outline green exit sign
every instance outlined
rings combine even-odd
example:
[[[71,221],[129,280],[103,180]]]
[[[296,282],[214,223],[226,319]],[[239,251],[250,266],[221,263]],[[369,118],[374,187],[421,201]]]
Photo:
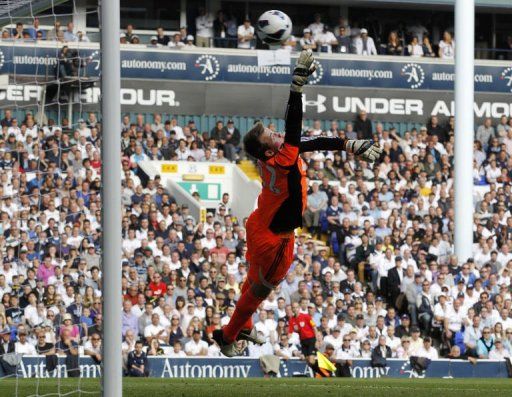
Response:
[[[198,192],[202,200],[206,200],[217,201],[221,199],[221,183],[189,182],[178,182],[179,185],[191,194]]]

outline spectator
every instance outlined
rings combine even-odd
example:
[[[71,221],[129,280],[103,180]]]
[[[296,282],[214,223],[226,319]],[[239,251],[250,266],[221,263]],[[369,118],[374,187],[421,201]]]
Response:
[[[332,53],[332,47],[338,45],[336,38],[327,25],[324,25],[322,31],[315,34],[314,36],[317,46],[319,52],[328,53]]]
[[[27,331],[24,326],[23,328],[21,325],[18,329],[18,340],[15,344],[15,351],[17,354],[24,355],[36,355],[36,350],[33,344],[27,341]]]
[[[133,24],[128,24],[124,33],[126,40],[129,43],[131,43],[134,36],[135,36]]]
[[[397,32],[393,31],[389,33],[387,46],[386,47],[386,54],[389,55],[403,55],[403,46],[400,41],[398,37]]]
[[[422,46],[418,40],[418,36],[414,36],[411,41],[410,43],[407,47],[407,52],[409,56],[416,57],[421,57],[425,55],[424,50]]]
[[[238,48],[245,49],[249,49],[253,47],[253,42],[255,31],[253,25],[252,27],[249,19],[245,19],[242,25],[239,26],[237,31],[238,41]]]
[[[492,122],[491,118],[485,118],[483,125],[480,125],[477,129],[475,139],[481,143],[484,151],[487,151],[489,144],[490,139],[496,136],[494,127],[492,126]]]
[[[367,29],[364,28],[360,30],[360,36],[356,36],[353,41],[353,45],[355,50],[355,54],[360,55],[377,55],[377,52],[373,38],[369,37]]]
[[[188,356],[187,355],[182,349],[182,345],[180,341],[178,340],[174,342],[173,346],[173,350],[166,356],[173,358],[185,358]]]
[[[33,25],[29,28],[27,30],[31,38],[35,40],[37,37],[38,39],[38,33],[40,33],[40,40],[44,40],[46,36],[46,32],[40,28],[40,22],[38,17],[35,17],[33,21]]]
[[[68,377],[80,377],[80,372],[78,364],[78,344],[71,336],[71,332],[67,329],[63,329],[60,334],[61,340],[57,343],[56,348],[58,355],[65,356],[65,361],[67,373]]]
[[[511,353],[504,347],[503,342],[502,340],[497,338],[494,342],[495,344],[495,348],[489,352],[489,359],[494,360],[503,360],[507,358],[511,357]]]
[[[311,31],[309,28],[307,28],[303,30],[303,36],[300,40],[299,42],[301,50],[306,50],[310,49],[314,52],[317,48],[316,41],[314,40],[312,36]]]
[[[178,33],[177,33],[173,35],[173,39],[168,42],[168,47],[178,49],[184,48],[185,46],[185,45],[182,41],[181,35]]]
[[[100,364],[102,361],[102,355],[101,338],[98,333],[93,333],[90,338],[91,339],[84,344],[84,354],[90,356],[96,364]]]
[[[454,59],[455,53],[455,43],[450,32],[446,31],[443,34],[443,38],[439,43],[439,48],[438,55],[440,58],[447,59]]]
[[[148,367],[148,363],[146,354],[142,351],[143,345],[142,341],[135,342],[135,350],[131,351],[128,355],[127,364],[127,371],[129,376],[134,377],[144,377],[149,375]]]
[[[423,346],[415,352],[416,357],[424,358],[432,360],[436,360],[439,358],[437,350],[432,346],[432,341],[431,337],[426,336],[423,340]]]
[[[66,31],[63,32],[64,41],[69,42],[74,42],[78,41],[78,37],[77,36],[74,32],[74,26],[73,22],[68,22]]]
[[[350,37],[347,33],[346,28],[345,26],[340,26],[338,30],[339,34],[336,38],[338,45],[338,52],[341,53],[346,54],[355,52],[352,46],[352,41]]]
[[[185,48],[194,48],[196,47],[194,43],[194,36],[190,35],[187,35],[186,37]]]
[[[495,349],[495,342],[489,327],[484,327],[482,331],[482,336],[478,340],[476,348],[477,354],[480,359],[488,359],[490,352]]]
[[[373,139],[373,127],[371,121],[367,117],[367,113],[365,110],[361,110],[353,124],[355,130],[357,134],[358,139]]]
[[[327,208],[328,198],[325,192],[319,190],[319,183],[313,183],[312,188],[312,192],[308,195],[307,202],[307,206],[303,216],[305,225],[312,234],[320,235],[319,222],[321,213]]]
[[[201,340],[201,331],[195,329],[192,335],[192,339],[185,344],[185,352],[187,356],[206,356],[208,353],[208,345],[205,341]]]
[[[437,137],[439,142],[444,143],[448,140],[448,136],[445,128],[444,128],[439,124],[437,116],[432,116],[425,130],[426,130],[429,136],[435,136]]]
[[[316,37],[316,35],[323,32],[324,30],[324,25],[321,21],[321,15],[317,12],[314,16],[314,22],[309,25],[308,28],[310,31],[313,37]]]
[[[390,347],[386,345],[387,340],[385,335],[381,335],[378,340],[378,344],[373,350],[371,356],[371,363],[373,367],[385,367],[387,362],[387,358],[392,358],[392,352]]]
[[[435,53],[434,52],[428,36],[424,36],[426,37],[423,37],[422,46],[423,52],[423,56],[428,57],[435,57]]]
[[[228,22],[226,16],[222,10],[219,10],[217,14],[217,18],[213,21],[214,43],[215,47],[221,47],[223,48],[228,47],[228,40],[227,36]]]
[[[211,15],[206,12],[205,8],[201,7],[199,9],[199,14],[196,20],[196,45],[199,47],[210,47],[211,45],[210,41],[213,36],[213,19]]]
[[[23,23],[19,22],[17,22],[16,25],[16,27],[12,30],[11,35],[12,38],[16,40],[23,40],[24,38],[24,30]]]
[[[156,43],[161,46],[168,46],[170,41],[170,40],[169,36],[165,34],[163,27],[158,27],[156,31]]]

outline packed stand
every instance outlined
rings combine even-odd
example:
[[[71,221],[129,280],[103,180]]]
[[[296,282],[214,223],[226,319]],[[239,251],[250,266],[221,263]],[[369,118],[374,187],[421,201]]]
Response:
[[[488,119],[476,130],[474,176],[476,189],[473,258],[462,262],[453,255],[453,120],[442,126],[434,116],[425,127],[400,135],[376,122],[375,127],[364,111],[342,128],[334,120],[326,131],[317,120],[303,134],[376,139],[385,149],[385,157],[373,167],[342,152],[319,152],[303,154],[311,184],[303,230],[297,238],[295,263],[284,281],[262,304],[254,318],[257,331],[267,340],[263,346],[249,345],[244,353],[252,358],[271,353],[285,359],[297,357],[314,361],[314,356],[305,357],[302,352],[321,351],[347,369],[355,358],[369,358],[376,362],[389,357],[500,359],[512,353],[511,290],[512,254],[508,249],[512,238],[511,189],[512,121],[504,117],[498,123]],[[3,256],[0,272],[0,364],[7,375],[16,369],[5,353],[63,355],[76,364],[78,355],[88,355],[97,363],[101,362],[102,311],[100,178],[101,172],[101,123],[92,112],[73,129],[66,119],[39,127],[29,112],[22,121],[13,118],[10,111],[5,111],[0,142],[2,191],[0,248]],[[192,121],[180,126],[175,118],[165,120],[157,113],[149,121],[142,115],[122,117],[122,204],[123,350],[127,375],[147,376],[148,356],[163,355],[171,357],[199,356],[220,357],[219,349],[211,340],[212,331],[228,323],[247,272],[244,220],[231,215],[232,197],[224,193],[222,200],[201,223],[161,185],[159,176],[150,179],[138,165],[143,160],[236,161],[240,156],[240,133],[230,119],[225,127],[220,120],[212,131],[200,132]],[[69,366],[68,376],[77,376],[76,368]]]

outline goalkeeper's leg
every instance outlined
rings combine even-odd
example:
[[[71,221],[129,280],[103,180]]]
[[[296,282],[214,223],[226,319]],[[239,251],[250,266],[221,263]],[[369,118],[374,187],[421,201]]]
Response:
[[[286,275],[293,259],[293,255],[294,241],[293,237],[289,238],[281,238],[275,235],[271,235],[271,239],[267,240],[260,235],[259,241],[255,245],[250,247],[252,252],[257,252],[259,255],[253,255],[250,264],[248,276],[242,290],[242,295],[237,303],[235,311],[227,326],[222,329],[222,343],[229,344],[234,342],[238,339],[242,339],[252,341],[256,336],[254,332],[250,333],[249,331],[252,327],[252,316],[256,311],[258,307],[268,296],[274,287],[278,285]],[[219,332],[217,334],[215,339],[219,339]]]

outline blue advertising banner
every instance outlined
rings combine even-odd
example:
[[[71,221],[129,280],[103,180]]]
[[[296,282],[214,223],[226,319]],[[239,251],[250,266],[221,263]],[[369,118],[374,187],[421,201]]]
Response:
[[[224,51],[212,49],[201,51],[197,49],[176,51],[165,49],[151,49],[142,47],[135,50],[124,48],[121,52],[122,77],[126,79],[143,79],[176,80],[211,82],[233,82],[279,84],[289,84],[291,65],[258,66],[256,52],[238,51]],[[319,55],[317,62],[317,70],[311,80],[311,85],[363,88],[400,89],[411,91],[422,90],[452,91],[454,87],[454,68],[453,63],[440,60],[427,60],[419,58],[401,57],[392,60],[388,57],[364,57],[337,55]],[[5,45],[0,45],[0,73],[15,73],[18,75],[53,76],[60,48],[37,45]],[[475,64],[475,88],[477,92],[512,93],[512,62],[482,61]],[[77,49],[80,58],[86,60],[85,75],[92,77],[100,74],[100,53],[97,49],[90,47]]]
[[[353,360],[352,376],[356,378],[378,378],[382,377],[403,378],[415,378],[419,377],[432,378],[502,378],[507,377],[506,361],[497,361],[483,360],[474,365],[467,361],[457,360],[437,360],[432,362],[426,372],[420,375],[413,370],[408,361],[396,359],[388,359],[386,368],[372,368],[369,360]],[[251,378],[264,376],[258,359],[250,358],[169,358],[161,356],[149,358],[149,376],[157,378]],[[56,369],[50,372],[46,371],[45,356],[24,356],[18,367],[18,376],[22,378],[44,378],[67,377],[66,368],[63,357],[59,358],[59,364]],[[313,376],[312,370],[302,360],[282,360],[278,377],[307,376]],[[79,364],[81,376],[85,378],[93,378],[101,376],[101,365],[96,364],[88,357],[80,357]],[[0,378],[5,376],[0,366]]]

